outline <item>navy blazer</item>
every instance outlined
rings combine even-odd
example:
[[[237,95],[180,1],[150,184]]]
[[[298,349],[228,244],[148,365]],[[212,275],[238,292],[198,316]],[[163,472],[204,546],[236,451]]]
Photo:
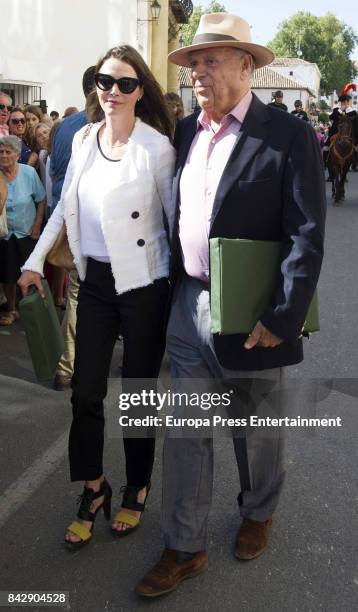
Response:
[[[241,238],[276,241],[281,241],[281,272],[273,302],[267,308],[260,318],[264,326],[284,341],[275,348],[256,347],[247,351],[243,346],[246,336],[241,334],[224,335],[214,334],[214,344],[217,357],[222,366],[230,369],[259,370],[295,364],[303,359],[301,330],[319,275],[322,264],[326,205],[324,171],[319,143],[314,131],[310,125],[289,114],[265,105],[253,94],[253,99],[242,126],[239,137],[222,175],[214,202],[209,237]],[[171,274],[174,282],[184,272],[178,231],[179,213],[179,188],[180,178],[189,149],[196,132],[198,112],[181,121],[178,125],[174,144],[177,151],[177,158],[173,189],[173,194],[176,201],[176,215],[172,240],[172,255]]]

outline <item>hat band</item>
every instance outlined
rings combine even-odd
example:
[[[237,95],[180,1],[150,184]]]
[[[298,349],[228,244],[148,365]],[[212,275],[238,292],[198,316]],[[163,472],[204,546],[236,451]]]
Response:
[[[217,34],[213,33],[211,34],[207,33],[209,34],[202,33],[204,34],[199,34],[195,36],[192,42],[192,44],[200,44],[210,42],[216,42],[227,41],[225,40],[231,41],[240,42],[237,38],[227,35]]]

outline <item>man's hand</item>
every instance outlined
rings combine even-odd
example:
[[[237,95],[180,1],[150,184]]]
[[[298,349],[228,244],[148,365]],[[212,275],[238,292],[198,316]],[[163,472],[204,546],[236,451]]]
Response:
[[[28,286],[35,285],[39,292],[42,298],[45,298],[45,293],[42,284],[41,280],[41,276],[39,273],[31,271],[24,271],[19,279],[17,283],[21,289],[23,296],[26,296],[28,292]]]
[[[40,236],[41,228],[41,222],[39,223],[35,222],[31,229],[31,231],[29,235],[31,239],[36,240],[38,240]]]
[[[273,334],[266,328],[263,325],[259,320],[254,329],[247,339],[244,345],[245,349],[250,349],[256,346],[268,348],[277,346],[284,341]]]

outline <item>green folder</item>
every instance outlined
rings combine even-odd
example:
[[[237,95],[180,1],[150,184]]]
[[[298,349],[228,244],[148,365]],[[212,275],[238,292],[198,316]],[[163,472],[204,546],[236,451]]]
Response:
[[[59,360],[64,350],[64,340],[59,320],[53,300],[52,295],[46,280],[42,280],[46,298],[42,298],[36,289],[32,290],[30,294],[23,298],[19,303],[19,308],[21,316],[21,320],[25,330],[28,345],[36,376],[39,381],[44,381],[52,379],[54,377]]]
[[[272,302],[277,285],[277,281],[280,270],[280,242],[240,239],[212,238],[210,244],[211,332],[220,334],[251,333],[255,325],[267,307]],[[317,292],[315,291],[303,328],[304,332],[320,331]]]

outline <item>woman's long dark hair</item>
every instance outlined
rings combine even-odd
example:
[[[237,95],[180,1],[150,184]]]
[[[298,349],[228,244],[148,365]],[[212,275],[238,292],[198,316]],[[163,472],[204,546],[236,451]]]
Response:
[[[135,109],[135,115],[154,128],[171,139],[172,135],[172,123],[169,111],[159,84],[140,54],[132,47],[128,45],[121,45],[112,48],[99,60],[96,66],[96,72],[99,72],[104,62],[111,57],[122,61],[130,65],[135,71],[139,80],[141,81],[143,89],[143,95],[139,102],[137,102]],[[104,113],[99,103],[96,91],[94,90],[88,95],[86,105],[86,110],[89,121],[94,122],[98,122],[104,118]]]

